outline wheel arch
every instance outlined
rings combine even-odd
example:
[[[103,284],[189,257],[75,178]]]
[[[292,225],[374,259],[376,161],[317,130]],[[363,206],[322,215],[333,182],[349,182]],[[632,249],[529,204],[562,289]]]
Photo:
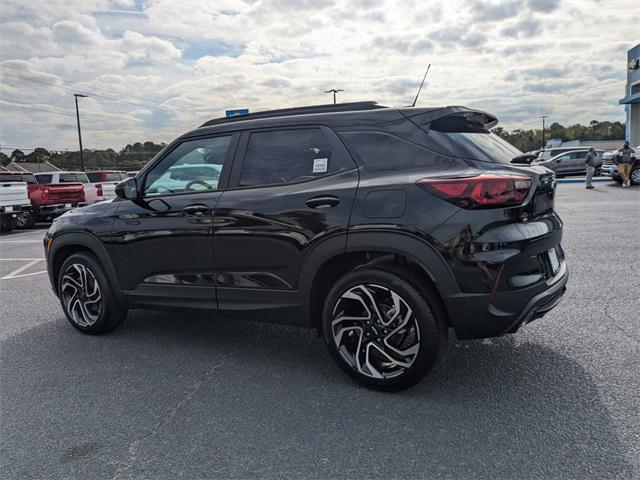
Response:
[[[427,242],[415,236],[404,233],[380,232],[359,232],[349,234],[348,241],[340,247],[340,242],[318,246],[308,257],[304,264],[300,283],[305,306],[307,307],[306,316],[310,322],[309,326],[321,333],[321,313],[323,300],[335,281],[346,273],[354,269],[377,265],[392,264],[409,270],[412,278],[421,283],[415,287],[431,288],[438,297],[447,316],[448,312],[444,299],[453,295],[459,291],[457,284],[450,269],[440,254]]]
[[[98,261],[103,268],[106,276],[117,298],[122,299],[121,291],[114,266],[103,243],[96,237],[92,234],[84,232],[74,232],[72,233],[64,233],[54,238],[51,249],[48,254],[49,275],[54,292],[58,295],[57,286],[57,279],[61,267],[65,259],[74,253],[83,252],[87,252],[95,256]]]

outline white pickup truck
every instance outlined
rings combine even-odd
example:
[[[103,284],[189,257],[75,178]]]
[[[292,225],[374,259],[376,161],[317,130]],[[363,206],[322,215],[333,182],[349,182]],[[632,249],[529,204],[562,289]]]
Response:
[[[124,171],[108,170],[103,170],[99,171],[87,172],[87,175],[92,184],[96,184],[102,185],[103,196],[105,200],[112,198],[115,198],[115,188],[118,183],[129,178],[128,174]]]
[[[7,175],[5,179],[0,172],[0,210],[1,222],[0,231],[7,232],[19,225],[24,216],[31,216],[31,204],[28,193],[27,183],[23,182],[7,181],[12,179]]]
[[[82,183],[83,185],[85,200],[86,204],[92,204],[104,200],[104,197],[101,184],[92,184],[85,172],[73,172],[56,171],[52,172],[39,172],[34,174],[39,184]]]

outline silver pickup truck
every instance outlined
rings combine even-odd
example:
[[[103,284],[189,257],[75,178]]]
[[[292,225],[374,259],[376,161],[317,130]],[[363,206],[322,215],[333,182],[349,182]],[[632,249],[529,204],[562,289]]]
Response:
[[[602,156],[603,163],[601,169],[601,175],[608,176],[618,183],[622,183],[622,179],[619,174],[616,162],[616,157],[618,154],[617,150],[606,151]],[[635,153],[633,166],[630,175],[630,183],[633,185],[640,185],[640,162],[639,158],[640,146],[634,147]]]
[[[27,182],[21,182],[9,181],[10,177],[4,176],[0,172],[0,214],[1,220],[0,231],[5,232],[10,231],[23,223],[23,219],[31,215],[31,204],[28,193]]]

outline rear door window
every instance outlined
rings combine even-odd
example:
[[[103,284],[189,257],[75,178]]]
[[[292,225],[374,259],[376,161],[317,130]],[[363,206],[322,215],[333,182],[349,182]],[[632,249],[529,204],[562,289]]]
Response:
[[[334,155],[329,141],[320,128],[304,128],[251,133],[249,138],[240,176],[240,186],[273,185],[308,181],[354,167],[353,163],[347,162],[343,155]]]

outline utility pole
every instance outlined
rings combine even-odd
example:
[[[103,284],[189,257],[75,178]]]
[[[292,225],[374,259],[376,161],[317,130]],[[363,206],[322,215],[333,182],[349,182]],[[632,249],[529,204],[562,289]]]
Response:
[[[84,173],[85,169],[83,154],[83,148],[81,135],[81,131],[79,115],[78,101],[78,97],[83,98],[89,97],[87,96],[89,95],[74,93],[75,101],[76,114],[77,120],[77,124],[79,143],[80,153],[81,169]]]
[[[545,119],[549,117],[546,116],[542,116],[538,118],[541,118],[542,120],[542,147],[544,150],[545,146]]]
[[[336,104],[336,93],[345,91],[341,89],[331,89],[324,92],[325,93],[333,93],[333,104]]]

